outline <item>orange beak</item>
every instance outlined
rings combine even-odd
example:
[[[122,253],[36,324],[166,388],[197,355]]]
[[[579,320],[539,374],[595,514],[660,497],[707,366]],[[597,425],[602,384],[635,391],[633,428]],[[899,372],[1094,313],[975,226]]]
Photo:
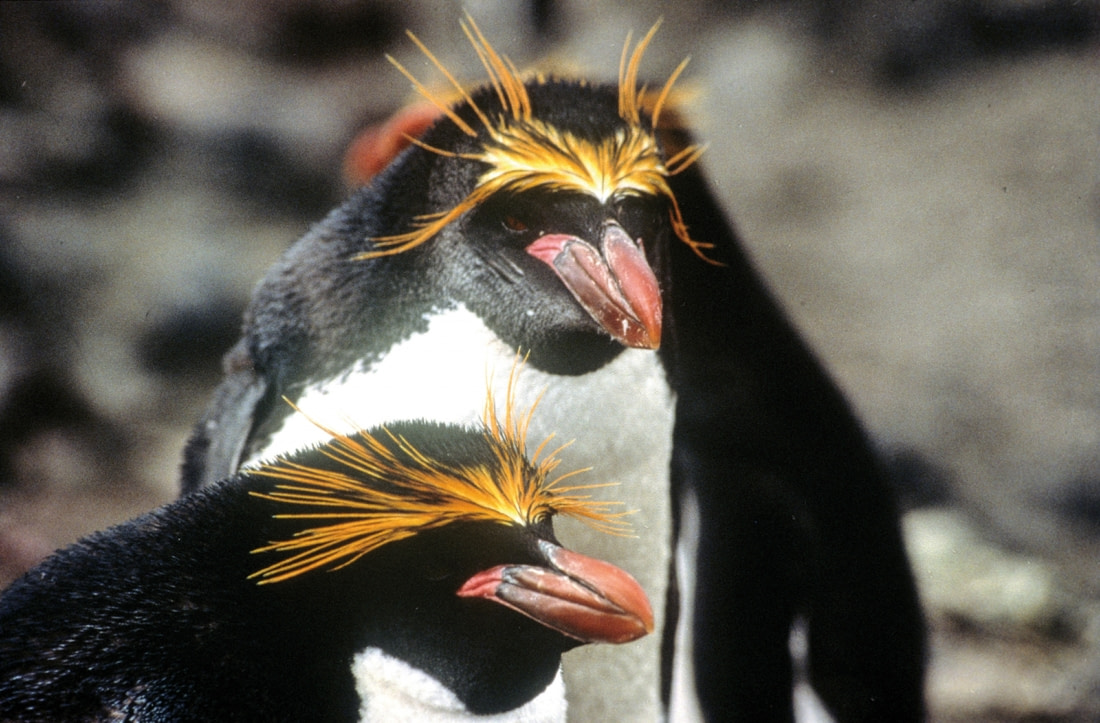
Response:
[[[551,567],[524,565],[501,565],[475,574],[457,591],[460,597],[482,598],[502,604],[572,638],[584,642],[624,643],[635,640],[653,631],[653,613],[646,594],[632,576],[614,565],[570,551],[548,542],[540,541],[540,547]]]

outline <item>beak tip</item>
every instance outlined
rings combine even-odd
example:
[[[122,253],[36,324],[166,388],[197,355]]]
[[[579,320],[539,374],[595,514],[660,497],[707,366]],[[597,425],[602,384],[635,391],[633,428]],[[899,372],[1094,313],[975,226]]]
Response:
[[[612,329],[607,329],[608,333],[614,338],[629,347],[648,350],[657,350],[661,345],[662,328],[660,318],[643,322],[625,323],[621,334],[614,334]]]
[[[639,348],[651,350],[657,350],[661,345],[661,331],[659,327],[655,329],[649,329],[643,340],[639,345]]]

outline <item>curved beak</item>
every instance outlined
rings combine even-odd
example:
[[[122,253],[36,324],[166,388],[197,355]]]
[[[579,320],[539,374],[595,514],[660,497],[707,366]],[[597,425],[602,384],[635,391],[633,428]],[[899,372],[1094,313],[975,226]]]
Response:
[[[656,349],[660,345],[662,317],[661,296],[657,280],[639,244],[631,240],[619,223],[609,221],[604,225],[598,250],[581,238],[565,234],[546,234],[527,246],[527,252],[550,266],[578,302],[613,338],[630,347]]]
[[[548,542],[540,541],[539,546],[551,567],[524,565],[502,565],[474,574],[456,593],[462,597],[479,597],[502,604],[570,637],[585,643],[623,643],[632,641],[652,632],[654,624],[652,609],[644,592],[632,576],[611,564],[570,551]]]

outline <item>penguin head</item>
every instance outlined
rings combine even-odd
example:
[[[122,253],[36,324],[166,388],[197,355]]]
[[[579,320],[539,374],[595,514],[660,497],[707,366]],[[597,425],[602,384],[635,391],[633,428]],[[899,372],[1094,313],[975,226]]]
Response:
[[[391,209],[387,229],[373,238],[361,259],[420,253],[456,299],[475,309],[506,342],[537,351],[540,345],[573,348],[586,343],[594,349],[658,348],[662,333],[661,267],[668,243],[685,242],[701,256],[707,244],[691,239],[668,179],[688,167],[702,150],[694,145],[671,146],[662,125],[680,66],[657,93],[639,87],[637,76],[641,57],[656,29],[656,25],[631,51],[628,37],[616,87],[538,76],[523,80],[508,59],[496,54],[470,18],[463,26],[491,81],[472,93],[464,89],[414,36],[409,35],[452,83],[458,100],[455,104],[429,90],[398,64],[438,113],[438,121],[417,138],[407,138],[415,146],[377,182],[387,186]],[[423,128],[424,110],[400,115],[417,121],[395,121],[395,132]]]
[[[322,447],[276,460],[248,473],[260,485],[251,493],[287,524],[287,536],[255,550],[258,555],[280,557],[251,575],[259,585],[289,589],[293,608],[311,607],[326,629],[343,630],[357,649],[378,648],[432,675],[476,710],[503,709],[524,702],[548,684],[557,671],[561,653],[583,643],[627,643],[653,631],[653,613],[644,591],[628,573],[610,564],[563,548],[554,535],[553,517],[560,514],[576,517],[608,532],[622,534],[628,529],[614,503],[593,499],[593,486],[574,482],[574,473],[557,474],[559,458],[542,443],[532,456],[525,455],[525,434],[530,415],[514,416],[509,402],[503,419],[497,416],[490,396],[480,430],[426,422],[401,423],[348,435],[331,432],[332,440]]]

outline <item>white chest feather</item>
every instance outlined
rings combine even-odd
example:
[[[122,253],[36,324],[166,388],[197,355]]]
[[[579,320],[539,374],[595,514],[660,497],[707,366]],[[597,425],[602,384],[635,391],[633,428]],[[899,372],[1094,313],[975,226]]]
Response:
[[[548,374],[526,367],[516,382],[516,409],[523,413],[543,394],[528,431],[528,452],[551,433],[557,443],[574,442],[560,453],[562,471],[592,467],[583,479],[589,482],[616,482],[620,485],[596,491],[602,497],[623,502],[626,509],[639,510],[629,518],[636,537],[617,537],[598,532],[580,523],[560,518],[554,524],[564,545],[611,562],[632,573],[647,592],[655,612],[658,632],[662,627],[671,544],[671,511],[668,482],[674,403],[656,352],[630,349],[598,371],[574,377]],[[430,318],[428,331],[400,343],[369,368],[359,365],[333,381],[307,388],[296,403],[305,414],[340,432],[417,418],[476,426],[483,412],[488,381],[500,408],[517,353],[493,334],[474,313],[458,307]],[[659,632],[625,646],[585,646],[565,655],[563,664],[572,720],[654,721],[660,718]],[[248,464],[284,452],[328,441],[325,433],[299,414],[293,414]]]
[[[566,719],[566,707],[562,677],[560,672],[543,692],[524,705],[509,712],[491,715],[477,715],[470,713],[456,696],[431,676],[375,648],[368,648],[355,656],[352,669],[361,703],[360,723],[459,723],[473,721],[480,723],[563,723]]]

